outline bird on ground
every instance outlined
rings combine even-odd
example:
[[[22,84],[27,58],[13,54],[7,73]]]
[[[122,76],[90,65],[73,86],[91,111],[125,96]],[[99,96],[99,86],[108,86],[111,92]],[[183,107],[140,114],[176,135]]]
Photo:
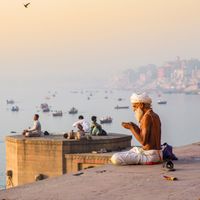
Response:
[[[30,4],[30,2],[23,5],[25,6],[23,7],[27,8],[28,8],[28,7]]]

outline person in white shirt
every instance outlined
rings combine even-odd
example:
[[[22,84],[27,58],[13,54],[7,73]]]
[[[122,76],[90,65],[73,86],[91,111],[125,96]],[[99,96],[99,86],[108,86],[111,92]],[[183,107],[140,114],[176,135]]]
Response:
[[[36,114],[34,116],[34,123],[32,128],[27,129],[23,131],[23,135],[27,137],[38,137],[42,135],[43,134],[41,130],[41,125],[39,121],[39,116],[40,115]]]
[[[75,127],[79,130],[78,131],[85,133],[90,131],[90,124],[86,121],[82,115],[81,114],[78,118],[79,120],[73,124],[73,127]]]

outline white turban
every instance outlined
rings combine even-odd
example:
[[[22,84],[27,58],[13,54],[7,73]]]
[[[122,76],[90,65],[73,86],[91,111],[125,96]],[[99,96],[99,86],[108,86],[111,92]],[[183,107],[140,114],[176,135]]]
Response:
[[[145,93],[139,94],[133,93],[131,97],[130,98],[131,103],[144,103],[151,104],[152,103],[152,99]]]

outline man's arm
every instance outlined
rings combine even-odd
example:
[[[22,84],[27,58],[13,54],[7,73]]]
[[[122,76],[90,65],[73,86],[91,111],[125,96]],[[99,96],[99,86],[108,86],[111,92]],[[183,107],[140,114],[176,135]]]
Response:
[[[140,134],[140,129],[136,124],[132,122],[127,122],[129,123],[125,122],[122,122],[122,126],[127,129],[129,129],[140,144],[142,144],[142,138]]]
[[[132,122],[127,123],[123,122],[122,125],[125,128],[129,129],[137,140],[142,146],[146,145],[146,143],[147,143],[150,132],[151,123],[151,119],[150,116],[146,115],[145,118],[142,123],[143,123],[141,129],[135,124]]]
[[[72,126],[74,127],[78,127],[77,126],[80,122],[80,120],[76,121],[75,124],[74,122]]]

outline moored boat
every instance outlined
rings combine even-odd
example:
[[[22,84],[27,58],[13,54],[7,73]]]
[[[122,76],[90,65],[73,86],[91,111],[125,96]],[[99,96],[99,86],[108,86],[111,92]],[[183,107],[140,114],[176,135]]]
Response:
[[[129,106],[118,106],[118,105],[114,108],[117,109],[129,109]]]
[[[56,111],[51,114],[55,117],[58,116],[63,116],[63,115],[62,111]]]
[[[167,104],[167,102],[168,101],[164,100],[159,99],[157,102],[159,104]]]
[[[14,100],[6,100],[7,104],[14,104],[15,103]]]
[[[78,110],[74,107],[73,107],[69,110],[69,114],[77,114],[78,112]]]
[[[40,105],[41,108],[43,112],[49,112],[50,111],[49,107],[47,103],[44,103]]]
[[[47,103],[43,103],[40,105],[41,109],[44,109],[49,107]]]
[[[17,106],[12,106],[11,111],[14,112],[18,112],[19,111],[19,107]]]
[[[101,124],[106,123],[112,123],[112,118],[110,117],[104,117],[100,119],[100,122]]]
[[[49,107],[45,107],[47,108],[43,108],[42,111],[45,112],[50,112],[50,111]]]

